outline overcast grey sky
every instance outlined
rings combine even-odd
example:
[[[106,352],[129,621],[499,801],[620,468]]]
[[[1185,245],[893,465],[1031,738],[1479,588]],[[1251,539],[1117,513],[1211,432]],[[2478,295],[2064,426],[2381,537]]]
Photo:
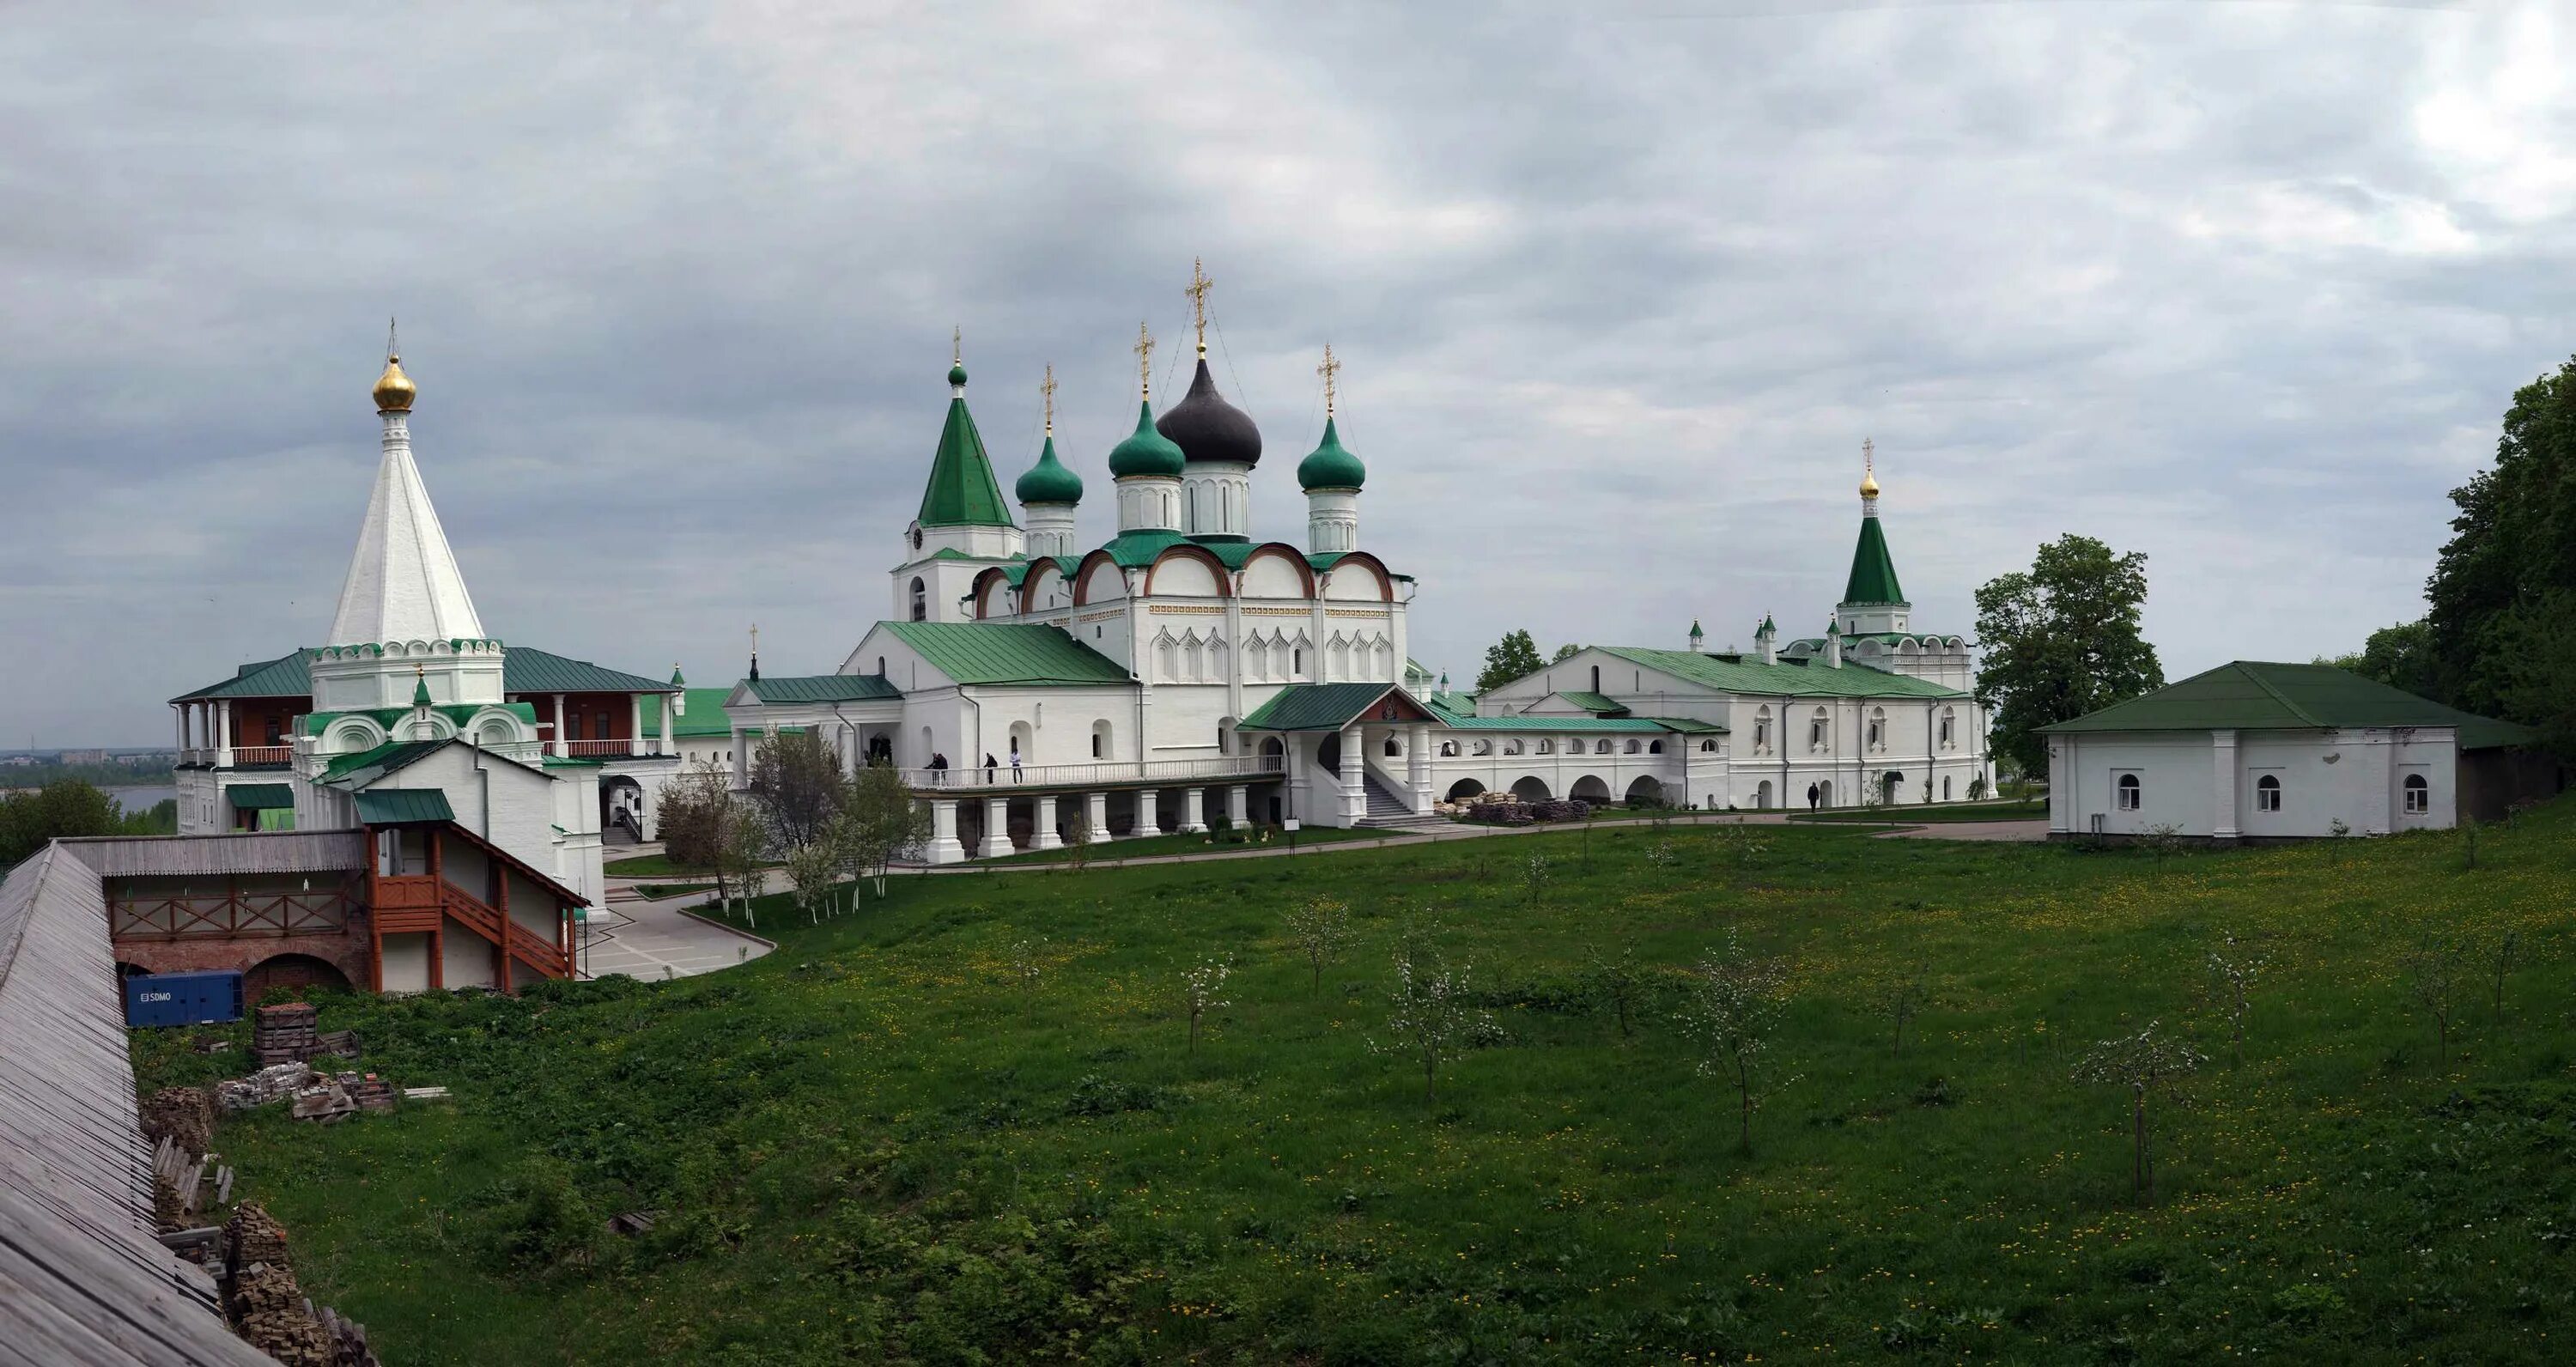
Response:
[[[780,4],[17,6],[0,18],[0,745],[166,741],[169,696],[324,636],[378,459],[370,385],[391,313],[421,392],[414,443],[488,630],[510,641],[708,684],[735,678],[755,620],[770,672],[826,672],[875,618],[940,425],[951,325],[964,328],[972,404],[1006,483],[1034,458],[1040,365],[1057,366],[1060,452],[1088,480],[1084,536],[1113,531],[1103,457],[1132,421],[1132,335],[1141,316],[1183,356],[1190,258],[1214,276],[1220,383],[1265,431],[1255,531],[1303,539],[1293,467],[1320,429],[1319,346],[1343,357],[1343,436],[1370,464],[1362,543],[1418,579],[1413,654],[1465,679],[1497,634],[1676,647],[1694,617],[1724,646],[1768,610],[1796,635],[1822,628],[1856,529],[1859,441],[1876,438],[1888,535],[1920,626],[1967,631],[1974,588],[2066,530],[2151,555],[2147,628],[2173,676],[2236,657],[2306,659],[2415,613],[2455,486],[2489,457],[2510,392],[2575,351],[2576,9],[2541,3],[1907,3],[1685,0],[1583,5]]]

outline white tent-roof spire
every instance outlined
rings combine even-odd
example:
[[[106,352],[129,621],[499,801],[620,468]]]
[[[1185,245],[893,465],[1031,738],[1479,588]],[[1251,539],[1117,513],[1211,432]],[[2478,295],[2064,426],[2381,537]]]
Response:
[[[328,644],[343,645],[441,639],[484,639],[482,626],[411,452],[406,420],[417,390],[401,369],[399,356],[391,354],[373,392],[383,425],[382,459],[354,556],[340,596]]]

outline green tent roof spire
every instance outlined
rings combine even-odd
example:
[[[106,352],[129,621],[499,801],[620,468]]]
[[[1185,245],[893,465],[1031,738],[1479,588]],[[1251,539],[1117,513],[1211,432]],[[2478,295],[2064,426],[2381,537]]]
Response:
[[[961,364],[951,369],[952,399],[917,517],[922,526],[1015,526],[980,436],[964,398],[964,374]]]
[[[421,666],[416,665],[416,681],[413,702],[414,707],[427,707],[432,705],[432,698],[426,684],[425,673]]]
[[[1843,599],[1848,604],[1896,604],[1906,602],[1875,509],[1864,514]]]

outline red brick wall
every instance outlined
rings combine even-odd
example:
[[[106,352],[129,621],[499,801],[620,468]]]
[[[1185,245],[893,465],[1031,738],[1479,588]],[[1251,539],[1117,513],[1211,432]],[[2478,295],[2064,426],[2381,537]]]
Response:
[[[112,944],[116,960],[154,972],[225,970],[252,971],[263,961],[282,955],[303,955],[319,958],[336,966],[355,988],[369,987],[368,959],[370,938],[366,916],[353,913],[346,931],[322,934],[240,936],[193,936],[177,938],[116,938]]]

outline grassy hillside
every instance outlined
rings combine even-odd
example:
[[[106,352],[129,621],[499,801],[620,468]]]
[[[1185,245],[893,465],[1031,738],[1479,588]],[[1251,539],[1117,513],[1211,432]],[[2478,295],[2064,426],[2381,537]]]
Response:
[[[1879,840],[1826,826],[1760,830],[1749,848],[1712,829],[1593,831],[1588,870],[1572,835],[1197,866],[897,880],[893,899],[816,928],[779,906],[760,918],[783,952],[707,980],[586,985],[527,997],[331,1001],[323,1025],[361,1030],[376,1068],[455,1089],[455,1101],[320,1129],[265,1115],[221,1133],[244,1190],[289,1223],[307,1287],[370,1326],[389,1363],[1175,1361],[1279,1363],[1785,1360],[1823,1355],[2008,1360],[2554,1361],[2576,1326],[2576,1104],[2568,1014],[2576,811],[2564,804],[2483,836],[2474,872],[2452,834],[2211,855]],[[1794,965],[1791,1006],[1763,1068],[1781,1082],[1738,1151],[1733,1093],[1694,1072],[1678,974],[1732,929]],[[1501,1033],[1442,1072],[1437,1102],[1386,1042],[1391,945],[1410,922],[1467,963]],[[2087,1044],[2156,1020],[2217,1058],[2156,1109],[2158,1200],[2132,1204],[2127,1097],[2068,1077]],[[2407,956],[2428,933],[2486,943],[2519,934],[2499,1014],[2484,967],[2463,963],[2449,1058],[2411,996]],[[1319,891],[1349,902],[1358,936],[1317,988],[1282,931],[1284,914]],[[2207,956],[2230,936],[2267,956],[2238,1067]],[[1586,988],[1593,955],[1629,946],[1657,971],[1628,1040]],[[1230,958],[1229,1000],[1192,1058],[1178,992],[1185,967]],[[1917,964],[1933,999],[1900,1055],[1872,1001]],[[138,1035],[149,1074],[204,1064]],[[661,1211],[640,1239],[603,1233],[608,1215]],[[1525,859],[1553,861],[1534,906]]]

